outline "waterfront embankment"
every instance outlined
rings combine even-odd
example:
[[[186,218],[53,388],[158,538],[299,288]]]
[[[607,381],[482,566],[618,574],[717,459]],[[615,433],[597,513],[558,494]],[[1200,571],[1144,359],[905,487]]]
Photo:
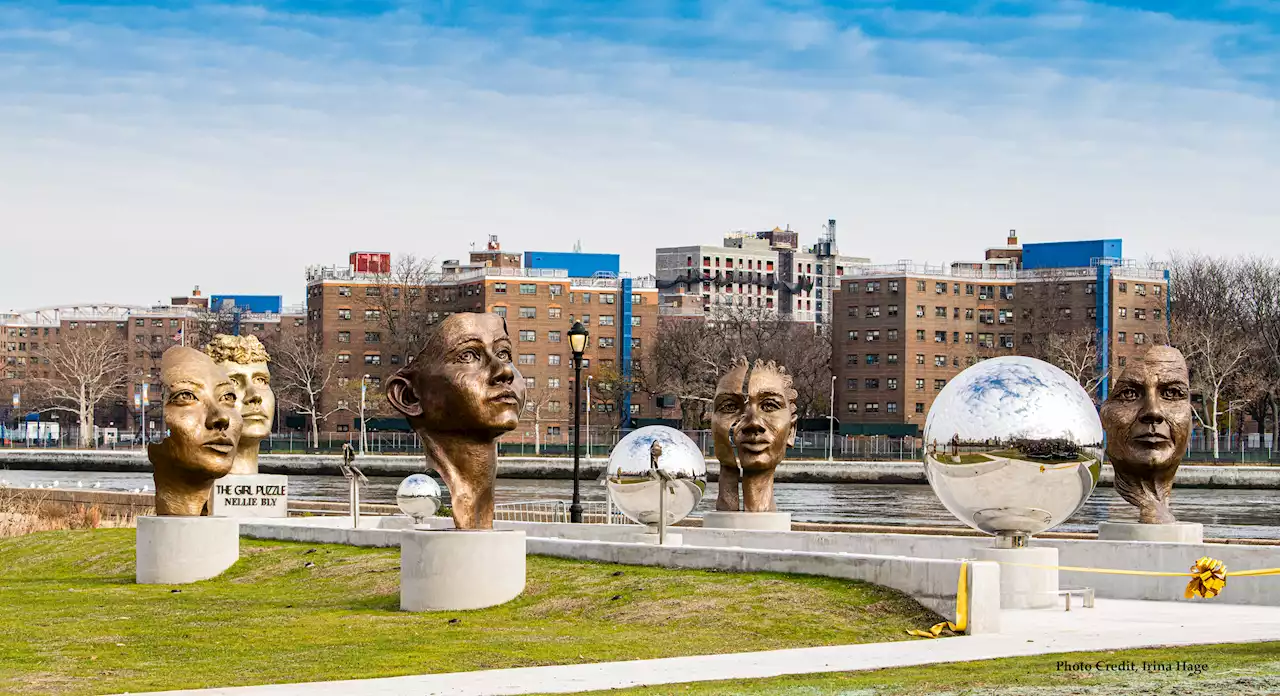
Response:
[[[854,483],[927,484],[923,463],[911,461],[842,461],[788,460],[779,467],[775,479],[781,483]],[[151,466],[142,450],[2,449],[0,453],[0,468],[45,471],[150,472]],[[1185,465],[1179,468],[1175,484],[1179,487],[1218,489],[1280,489],[1280,467],[1263,466]],[[340,475],[341,456],[320,454],[265,454],[260,457],[260,470],[264,473],[295,475]],[[567,457],[500,457],[498,477],[515,479],[571,479],[573,470],[572,459]],[[366,476],[402,477],[425,470],[422,455],[369,455],[358,458],[357,464]],[[581,478],[594,479],[600,476],[607,462],[603,457],[581,460]],[[712,481],[718,480],[718,461],[707,459],[708,473]],[[1104,465],[1100,484],[1111,486],[1112,474],[1109,466]]]

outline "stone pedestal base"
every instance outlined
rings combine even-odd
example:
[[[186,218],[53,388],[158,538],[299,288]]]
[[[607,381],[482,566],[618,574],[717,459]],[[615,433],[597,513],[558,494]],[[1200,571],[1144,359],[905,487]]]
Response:
[[[710,511],[704,514],[702,524],[703,528],[716,528],[769,531],[791,531],[791,512],[753,512],[731,511]]]
[[[1115,541],[1167,542],[1198,544],[1203,543],[1203,525],[1199,523],[1189,523],[1179,522],[1168,524],[1148,524],[1128,522],[1104,522],[1099,523],[1098,540]]]
[[[236,562],[239,556],[239,524],[236,519],[199,516],[157,516],[137,518],[136,551],[136,582],[140,584],[185,584],[216,577]]]
[[[659,536],[656,529],[645,532],[636,532],[628,538],[621,539],[620,541],[653,545],[659,545]],[[682,546],[683,542],[683,534],[669,530],[664,535],[663,546]]]
[[[506,603],[520,595],[526,584],[526,548],[524,531],[507,530],[426,530],[402,531],[400,589],[401,609],[407,611],[437,611],[478,609]]]
[[[975,559],[985,561],[994,561],[1000,563],[1000,605],[1002,609],[1034,609],[1055,607],[1059,601],[1059,574],[1057,568],[1032,568],[1013,564],[1028,564],[1042,566],[1058,566],[1058,549],[1050,547],[1028,547],[1007,549],[980,547],[974,549]]]

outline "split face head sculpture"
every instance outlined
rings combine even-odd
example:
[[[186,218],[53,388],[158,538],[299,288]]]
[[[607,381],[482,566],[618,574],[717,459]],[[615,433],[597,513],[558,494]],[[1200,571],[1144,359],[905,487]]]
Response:
[[[425,346],[412,363],[395,373],[387,382],[387,400],[402,413],[426,444],[429,463],[439,471],[449,489],[457,528],[483,529],[492,527],[493,484],[496,478],[496,438],[517,427],[525,404],[525,384],[512,362],[513,350],[503,317],[490,313],[456,313],[446,318],[429,334]]]
[[[1116,489],[1125,499],[1139,508],[1141,523],[1171,523],[1176,521],[1169,509],[1173,479],[1185,451],[1192,423],[1189,377],[1185,359],[1177,349],[1167,346],[1156,346],[1124,370],[1099,412],[1107,437],[1107,454],[1116,475]]]
[[[218,366],[225,370],[234,386],[243,423],[239,452],[231,473],[238,474],[257,474],[257,450],[259,442],[270,435],[274,419],[276,399],[271,386],[271,378],[268,366],[270,357],[262,344],[256,336],[237,336],[218,334],[203,350]]]
[[[148,446],[148,456],[153,465],[156,485],[156,508],[159,515],[201,515],[214,481],[231,471],[244,422],[238,410],[234,385],[224,370],[205,354],[191,348],[175,345],[164,352],[162,359],[161,379],[164,389],[164,421],[170,435],[162,442]]]
[[[737,492],[738,476],[742,477],[743,494],[746,511],[771,511],[775,508],[772,495],[773,472],[785,456],[787,447],[794,444],[797,416],[795,403],[796,392],[784,367],[757,360],[753,365],[740,357],[719,381],[713,403],[712,428],[716,455],[721,464],[720,497],[717,503],[717,510],[737,510]]]

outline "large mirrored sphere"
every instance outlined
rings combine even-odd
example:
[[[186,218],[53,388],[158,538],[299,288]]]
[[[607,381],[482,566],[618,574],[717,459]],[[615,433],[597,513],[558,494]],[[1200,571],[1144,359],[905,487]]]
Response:
[[[628,518],[640,524],[654,526],[659,523],[660,495],[666,496],[661,502],[664,507],[666,524],[670,525],[686,517],[701,501],[706,487],[706,463],[698,445],[681,431],[665,426],[646,426],[630,433],[619,441],[611,453],[606,472],[605,482],[614,503]],[[655,465],[653,461],[653,446],[656,442],[661,450]]]
[[[397,504],[401,511],[414,518],[420,520],[434,515],[441,505],[442,490],[439,484],[432,478],[425,474],[412,474],[404,479],[397,490],[396,499]]]
[[[929,484],[949,511],[969,526],[992,535],[1028,536],[1056,526],[1077,512],[1096,487],[1103,457],[1103,429],[1092,399],[1076,380],[1057,367],[1037,359],[1011,356],[984,360],[961,372],[939,393],[928,414],[924,432],[925,464]]]

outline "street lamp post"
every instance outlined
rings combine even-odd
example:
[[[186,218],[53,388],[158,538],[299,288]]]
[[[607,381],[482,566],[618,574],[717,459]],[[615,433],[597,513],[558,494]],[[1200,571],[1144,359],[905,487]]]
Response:
[[[21,397],[20,396],[20,391],[14,391],[12,398],[12,405],[14,416],[14,433],[10,438],[11,442],[16,439],[16,434],[19,426]]]
[[[832,463],[833,459],[834,426],[836,409],[835,395],[836,377],[834,374],[831,381],[830,412],[828,451],[828,461]]]
[[[592,409],[591,386],[592,376],[588,374],[585,388],[586,390],[586,452],[589,460],[591,454],[591,413]]]
[[[360,455],[363,457],[366,453],[366,433],[365,414],[366,392],[366,386],[369,375],[365,373],[362,377],[361,389],[360,393],[361,397],[360,408]]]
[[[142,420],[141,427],[144,445],[149,442],[148,437],[147,416],[147,412],[149,404],[149,383],[145,382],[141,386],[141,410]]]
[[[575,371],[574,390],[574,447],[573,470],[573,487],[572,500],[570,508],[570,522],[575,523],[583,523],[583,512],[580,499],[579,472],[580,464],[580,447],[581,435],[580,431],[581,413],[581,372],[583,357],[589,336],[588,332],[581,322],[575,321],[568,333]]]

